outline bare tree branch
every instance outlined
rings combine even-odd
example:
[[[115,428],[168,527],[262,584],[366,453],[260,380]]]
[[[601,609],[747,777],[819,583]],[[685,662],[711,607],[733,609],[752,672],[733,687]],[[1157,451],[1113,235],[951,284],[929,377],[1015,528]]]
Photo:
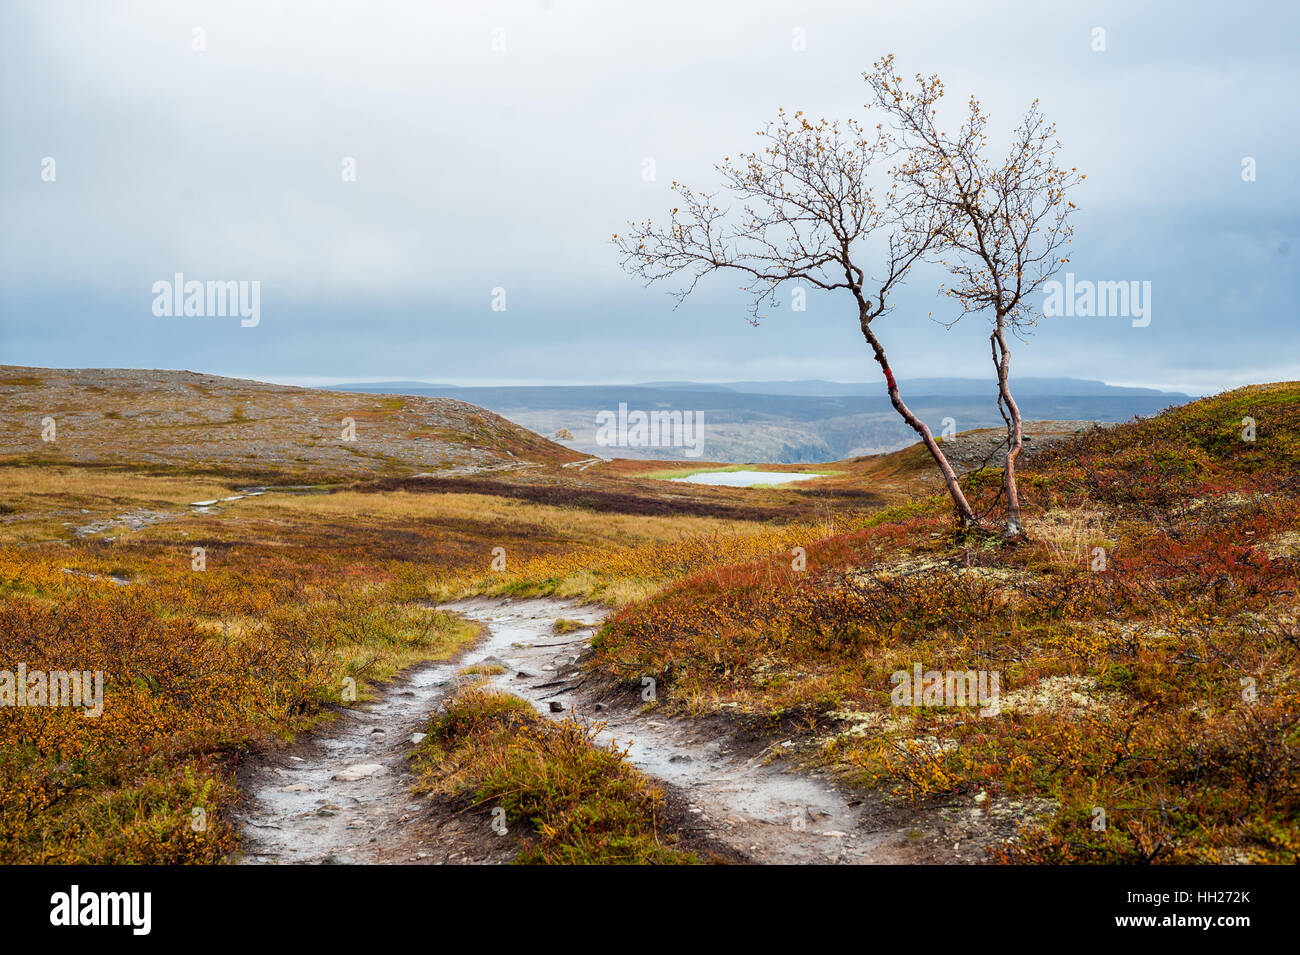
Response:
[[[899,158],[894,173],[898,190],[916,215],[925,209],[944,224],[927,250],[949,271],[951,280],[942,290],[961,306],[951,325],[970,313],[987,312],[992,322],[990,341],[998,385],[998,406],[1007,424],[1009,443],[1004,465],[1008,536],[1019,537],[1023,531],[1014,467],[1023,447],[1023,422],[1009,385],[1010,353],[1007,334],[1023,338],[1037,323],[1036,299],[1044,284],[1069,260],[1063,253],[1074,235],[1069,216],[1075,207],[1066,194],[1086,177],[1073,168],[1067,169],[1056,162],[1060,146],[1054,125],[1047,122],[1035,100],[1013,133],[1009,152],[1000,163],[987,158],[987,118],[975,96],[969,99],[965,118],[952,137],[938,127],[937,113],[945,89],[939,77],[916,75],[910,90],[894,71],[893,56],[879,60],[864,78],[873,90],[875,106],[891,117],[890,154]]]
[[[857,121],[810,120],[801,112],[778,111],[778,118],[758,133],[760,148],[715,166],[722,183],[718,192],[700,192],[676,181],[672,185],[678,202],[664,223],[631,223],[627,233],[612,237],[623,256],[623,269],[649,283],[673,279],[678,303],[691,294],[705,277],[718,272],[736,273],[750,299],[750,322],[757,324],[769,308],[777,307],[777,290],[791,282],[830,292],[848,291],[856,307],[859,327],[884,375],[892,405],[926,445],[943,476],[960,522],[972,525],[976,520],[953,471],[927,426],[905,404],[873,323],[891,310],[890,295],[904,281],[910,269],[943,241],[952,212],[923,201],[924,196],[893,182],[879,198],[871,180],[872,164],[888,156],[894,144],[880,127],[869,129]],[[863,267],[867,241],[883,235],[884,255],[873,273]]]

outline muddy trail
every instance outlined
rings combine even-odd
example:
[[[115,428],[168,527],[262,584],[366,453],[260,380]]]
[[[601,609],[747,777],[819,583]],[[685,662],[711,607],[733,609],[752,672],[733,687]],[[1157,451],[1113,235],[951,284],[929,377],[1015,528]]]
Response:
[[[512,636],[491,631],[469,650],[450,661],[412,667],[400,678],[375,689],[376,699],[338,712],[336,721],[283,752],[273,754],[245,769],[240,781],[245,797],[239,821],[242,829],[242,860],[246,863],[435,863],[451,861],[451,853],[420,821],[428,805],[412,795],[408,758],[422,729],[435,714],[442,699],[453,694],[466,679],[461,671],[509,649]],[[595,621],[594,615],[558,602],[554,614]]]
[[[475,665],[500,672],[487,682],[531,702],[539,713],[558,720],[571,716],[598,726],[598,739],[626,749],[631,763],[664,783],[698,823],[697,830],[751,862],[845,864],[917,862],[968,863],[982,860],[982,846],[1013,831],[1020,807],[978,805],[969,800],[907,813],[845,790],[825,776],[795,770],[783,753],[788,740],[744,740],[716,721],[665,718],[646,708],[637,695],[600,687],[578,664],[606,611],[555,599],[476,599],[441,606],[487,626],[487,636],[455,661],[413,668],[405,678],[378,689],[376,701],[347,711],[316,737],[253,768],[244,778],[243,850],[246,863],[379,863],[506,862],[513,856],[513,846],[484,836],[483,827],[471,818],[431,821],[429,802],[411,795],[407,759],[419,730],[463,681],[462,670]],[[555,633],[555,621],[562,618],[585,625],[564,635]]]
[[[571,611],[546,600],[515,601],[482,599],[445,606],[489,627],[494,637],[505,636],[509,646],[496,654],[505,673],[491,678],[488,683],[531,701],[539,713],[558,719],[570,716],[599,725],[598,739],[627,750],[629,761],[649,775],[676,787],[704,830],[751,861],[787,863],[870,861],[875,839],[861,831],[859,813],[847,797],[821,778],[786,772],[764,763],[771,754],[768,749],[746,755],[735,740],[712,726],[646,714],[638,694],[601,694],[577,665],[592,636],[591,628],[561,636],[553,632],[556,617],[574,618]]]

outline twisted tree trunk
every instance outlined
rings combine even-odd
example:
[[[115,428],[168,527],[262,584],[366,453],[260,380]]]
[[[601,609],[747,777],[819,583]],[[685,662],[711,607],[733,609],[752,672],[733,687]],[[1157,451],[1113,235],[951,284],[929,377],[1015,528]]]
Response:
[[[953,502],[957,518],[961,527],[971,527],[978,523],[973,511],[960,487],[957,476],[925,423],[918,418],[903,401],[895,378],[890,367],[882,345],[870,327],[870,318],[864,314],[861,323],[862,332],[885,376],[889,397],[894,408],[909,426],[919,435],[940,471]]]
[[[1021,414],[1009,388],[1009,351],[1006,340],[1004,316],[998,314],[991,338],[994,362],[997,373],[999,393],[999,404],[1006,422],[1009,444],[1004,463],[1004,489],[1007,499],[1005,536],[1009,538],[1019,537],[1024,534],[1014,466],[1023,448],[1023,430]]]

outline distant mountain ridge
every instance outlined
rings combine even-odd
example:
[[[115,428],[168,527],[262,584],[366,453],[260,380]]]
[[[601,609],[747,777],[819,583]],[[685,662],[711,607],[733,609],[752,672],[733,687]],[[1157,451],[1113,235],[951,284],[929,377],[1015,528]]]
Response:
[[[704,391],[720,390],[751,394],[776,394],[798,396],[877,396],[883,393],[883,382],[836,382],[814,379],[783,381],[746,381],[705,384],[673,381],[644,383],[641,387],[655,387],[675,390]],[[1062,377],[1026,377],[1011,380],[1013,394],[1065,396],[1143,396],[1185,398],[1190,396],[1151,388],[1108,385],[1103,381]],[[900,389],[904,395],[941,396],[954,395],[971,396],[990,394],[997,384],[991,379],[955,378],[913,378],[899,380]]]
[[[815,463],[895,450],[915,442],[916,436],[894,411],[882,384],[805,381],[712,383],[670,382],[616,385],[542,385],[465,387],[408,382],[346,383],[327,389],[451,398],[477,405],[584,454],[666,460],[682,459],[681,446],[639,447],[603,445],[598,436],[598,415],[625,407],[630,411],[677,411],[702,415],[705,435],[704,460],[731,462]],[[1012,382],[1024,419],[1079,422],[1096,421],[1112,422],[1153,414],[1191,399],[1187,395],[1140,388],[1118,388],[1094,381],[1063,378],[1028,378]],[[1002,426],[992,381],[932,378],[899,382],[910,406],[935,433]]]
[[[623,387],[641,389],[814,397],[840,397],[849,396],[878,397],[885,393],[883,381],[863,382],[839,382],[817,379],[802,380],[748,381],[705,383],[690,381],[655,381],[630,384],[483,386],[461,386],[445,383],[414,381],[362,382],[320,386],[328,390],[354,390],[368,392],[398,393],[399,389],[437,390],[488,389],[604,389]],[[1188,399],[1189,395],[1152,388],[1110,385],[1098,380],[1063,377],[1027,377],[1011,379],[1011,387],[1014,394],[1066,397],[1083,396],[1143,396]],[[997,386],[992,379],[931,377],[925,378],[899,379],[900,390],[906,395],[929,396],[976,396],[991,394]]]

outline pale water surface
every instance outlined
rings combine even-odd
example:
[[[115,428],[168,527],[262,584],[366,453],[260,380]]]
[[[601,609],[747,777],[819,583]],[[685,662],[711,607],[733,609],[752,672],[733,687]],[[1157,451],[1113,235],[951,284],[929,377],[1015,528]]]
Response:
[[[768,484],[781,484],[824,476],[816,473],[748,471],[733,471],[729,472],[703,472],[684,477],[670,479],[679,482],[734,487],[744,487]]]

